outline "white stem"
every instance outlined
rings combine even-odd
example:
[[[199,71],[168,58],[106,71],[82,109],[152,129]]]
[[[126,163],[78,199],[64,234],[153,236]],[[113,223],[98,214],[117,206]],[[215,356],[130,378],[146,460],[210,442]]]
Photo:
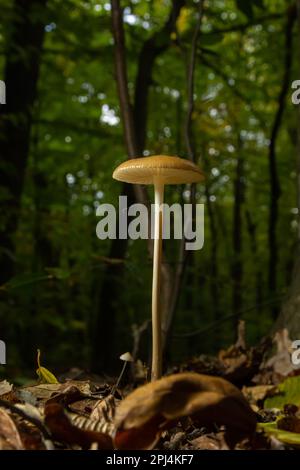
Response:
[[[152,349],[152,365],[151,380],[153,381],[159,379],[162,374],[162,343],[161,320],[160,297],[160,284],[161,270],[162,248],[162,240],[163,218],[162,206],[164,197],[164,185],[158,182],[154,184],[155,198],[155,235],[154,242],[153,265],[152,301],[152,340],[153,344]]]
[[[124,362],[124,363],[120,374],[115,385],[114,386],[111,391],[111,393],[113,396],[115,392],[119,386],[125,371],[127,365],[127,361]]]

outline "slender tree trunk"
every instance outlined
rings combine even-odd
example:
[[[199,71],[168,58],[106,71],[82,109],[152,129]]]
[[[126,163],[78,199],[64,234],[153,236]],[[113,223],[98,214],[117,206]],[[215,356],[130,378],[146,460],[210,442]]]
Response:
[[[261,305],[263,302],[263,277],[262,272],[260,266],[258,255],[257,240],[257,234],[256,236],[257,227],[250,214],[249,210],[246,210],[246,216],[247,228],[250,240],[250,244],[251,252],[253,259],[255,267],[255,301],[257,308],[257,318],[260,319]]]
[[[30,134],[32,122],[33,108],[36,96],[40,65],[40,59],[44,34],[44,23],[46,0],[15,0],[13,8],[13,19],[10,36],[7,41],[5,69],[4,78],[6,85],[6,104],[0,106],[0,156],[1,160],[0,183],[1,190],[0,213],[0,244],[1,248],[0,255],[0,285],[6,282],[14,273],[15,255],[14,237],[18,223],[20,208],[20,203],[28,157],[30,142]]]
[[[138,58],[138,67],[135,85],[134,110],[133,109],[134,118],[134,122],[137,139],[138,150],[141,155],[145,147],[145,142],[147,134],[148,101],[149,89],[152,84],[152,78],[153,68],[157,57],[163,53],[170,45],[170,36],[175,27],[176,21],[185,2],[185,0],[173,0],[172,8],[169,17],[161,30],[155,33],[148,39],[144,42]]]
[[[234,316],[233,323],[234,332],[236,332],[239,320],[238,312],[240,312],[242,308],[242,290],[243,274],[242,251],[242,205],[244,201],[244,185],[243,181],[244,169],[244,160],[241,139],[239,133],[238,137],[237,152],[237,158],[236,175],[234,183],[234,196],[233,219],[232,248],[233,246],[233,261],[231,266],[233,287],[232,296],[232,312]]]
[[[120,260],[120,263],[108,263],[105,269],[103,277],[103,281],[97,294],[98,300],[96,303],[97,307],[97,314],[93,330],[91,366],[94,371],[102,372],[113,369],[118,365],[118,354],[114,356],[113,352],[118,350],[116,343],[116,323],[118,316],[118,312],[120,309],[120,294],[124,288],[123,277],[124,279],[125,261],[128,245],[128,239],[121,239],[117,238],[111,242],[109,258]],[[135,200],[134,196],[133,187],[124,183],[121,195],[128,197],[127,201],[129,206]],[[119,228],[117,223],[117,234]]]
[[[208,215],[210,232],[210,291],[213,316],[214,321],[218,322],[220,318],[220,295],[218,281],[218,276],[219,274],[217,258],[218,254],[218,235],[216,222],[215,215],[212,203],[210,199],[210,189],[207,181],[206,183],[205,190],[207,211]],[[220,339],[219,335],[220,331],[217,329],[215,333],[215,344],[219,344]],[[209,169],[207,169],[205,174],[208,174]],[[208,168],[206,164],[204,168]]]
[[[295,5],[288,9],[288,14],[285,33],[285,55],[284,74],[280,93],[278,99],[278,108],[274,120],[271,133],[269,148],[269,163],[270,185],[269,221],[268,233],[269,249],[268,283],[269,287],[269,294],[271,298],[276,295],[277,285],[278,254],[277,237],[278,211],[278,204],[281,193],[280,185],[277,167],[276,146],[286,102],[286,98],[289,90],[290,84],[291,71],[293,51],[293,28],[296,16]],[[275,319],[277,315],[277,308],[272,306],[272,315]]]
[[[297,180],[297,196],[298,218],[298,236],[296,248],[294,269],[293,272],[293,277],[287,298],[283,305],[275,325],[275,330],[282,328],[287,328],[289,332],[290,337],[294,339],[299,339],[300,335],[300,107],[298,104],[297,115],[298,120],[297,127],[297,147],[296,158]],[[297,0],[298,36],[298,44],[300,39],[300,0]],[[298,53],[298,63],[297,69],[300,73],[300,58]]]

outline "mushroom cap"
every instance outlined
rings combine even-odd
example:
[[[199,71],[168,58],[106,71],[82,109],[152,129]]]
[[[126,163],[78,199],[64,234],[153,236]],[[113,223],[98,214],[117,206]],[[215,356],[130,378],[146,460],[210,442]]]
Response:
[[[130,352],[127,352],[123,354],[118,358],[121,360],[125,362],[134,362],[134,360]]]
[[[136,184],[154,184],[155,182],[159,182],[163,184],[181,184],[198,182],[204,179],[204,173],[195,164],[188,160],[172,156],[157,155],[148,157],[137,158],[128,160],[119,165],[113,172],[113,178],[120,181]]]

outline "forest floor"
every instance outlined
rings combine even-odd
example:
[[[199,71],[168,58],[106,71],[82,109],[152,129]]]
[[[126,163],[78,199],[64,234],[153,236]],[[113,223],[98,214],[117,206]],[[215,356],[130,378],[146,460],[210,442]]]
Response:
[[[0,382],[0,450],[105,449],[209,450],[244,449],[256,450],[273,449],[300,449],[300,368],[292,364],[291,357],[293,351],[287,330],[278,331],[273,339],[265,338],[257,347],[247,347],[244,338],[244,324],[240,323],[238,342],[226,350],[220,351],[217,357],[201,355],[171,370],[160,380],[146,383],[147,371],[140,361],[132,362],[129,354],[122,355],[126,365],[126,386],[120,386],[125,380],[105,379],[73,369],[58,379],[38,362],[39,382],[30,386],[16,387],[6,381]]]

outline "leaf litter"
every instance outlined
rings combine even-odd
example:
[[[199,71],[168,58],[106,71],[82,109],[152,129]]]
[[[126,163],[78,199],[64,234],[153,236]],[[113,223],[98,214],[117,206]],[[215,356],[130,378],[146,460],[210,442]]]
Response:
[[[240,325],[238,339],[233,346],[220,352],[217,357],[201,356],[168,371],[162,379],[149,383],[131,375],[131,381],[122,387],[120,377],[111,383],[100,377],[86,375],[77,370],[66,373],[62,380],[40,364],[40,352],[38,352],[38,383],[29,386],[17,387],[4,380],[0,384],[0,450],[97,449],[101,450],[118,449],[198,450],[259,449],[300,449],[300,379],[299,370],[289,367],[287,374],[284,367],[291,349],[287,331],[279,332],[275,338],[276,351],[267,357],[266,352],[271,339],[266,339],[255,348],[248,348],[245,341],[244,325]],[[275,359],[280,356],[280,367]],[[136,362],[140,368],[141,361],[137,358]],[[138,370],[133,366],[131,371]]]

